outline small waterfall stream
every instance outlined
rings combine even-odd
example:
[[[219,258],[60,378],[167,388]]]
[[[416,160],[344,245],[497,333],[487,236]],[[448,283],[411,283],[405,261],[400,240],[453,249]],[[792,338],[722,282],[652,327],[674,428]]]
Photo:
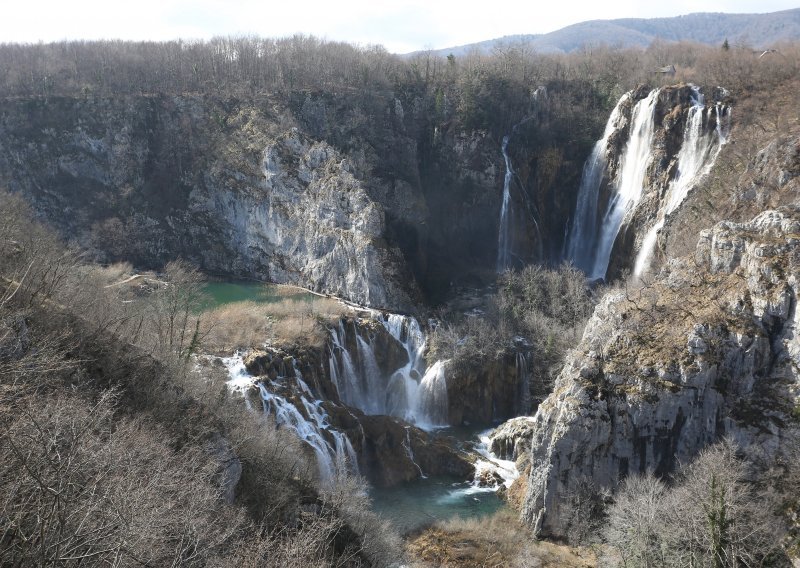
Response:
[[[501,273],[507,269],[510,265],[511,247],[510,243],[511,229],[511,206],[510,187],[514,174],[507,151],[510,135],[505,135],[502,141],[501,149],[505,165],[505,169],[503,193],[498,239],[497,273]]]

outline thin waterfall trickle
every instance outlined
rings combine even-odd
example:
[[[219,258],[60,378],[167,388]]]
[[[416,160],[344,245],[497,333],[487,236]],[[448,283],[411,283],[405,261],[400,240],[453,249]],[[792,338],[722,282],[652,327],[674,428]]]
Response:
[[[622,96],[613,110],[606,124],[602,138],[596,142],[589,157],[584,165],[574,217],[567,241],[567,247],[565,257],[587,274],[592,271],[594,263],[595,237],[597,233],[598,201],[599,189],[605,173],[608,157],[608,146],[609,138],[621,127],[622,110],[632,96],[630,92]]]
[[[692,105],[689,109],[681,147],[677,159],[677,171],[668,188],[666,206],[662,208],[656,222],[645,235],[634,265],[634,276],[641,276],[650,266],[651,257],[655,247],[659,233],[663,227],[667,216],[671,214],[683,203],[690,191],[710,170],[727,139],[727,129],[722,126],[722,117],[727,114],[727,108],[717,103],[714,108],[716,126],[712,131],[706,128],[707,118],[704,98],[698,87],[693,87]]]
[[[654,132],[654,115],[660,89],[653,89],[647,97],[636,104],[632,113],[629,139],[622,157],[616,189],[610,200],[603,218],[593,264],[590,274],[591,278],[605,278],[613,246],[626,214],[635,208],[643,193],[645,176],[652,159],[652,144]]]
[[[411,444],[410,431],[410,427],[406,425],[405,430],[405,439],[402,444],[406,451],[407,456],[417,469],[422,479],[426,479],[428,477],[424,474],[420,465],[416,462],[415,458]]]
[[[510,246],[511,228],[511,207],[510,186],[514,174],[509,157],[507,152],[507,148],[510,136],[506,135],[502,140],[501,149],[505,164],[505,170],[503,194],[498,239],[497,273],[501,273],[510,267],[511,244]]]

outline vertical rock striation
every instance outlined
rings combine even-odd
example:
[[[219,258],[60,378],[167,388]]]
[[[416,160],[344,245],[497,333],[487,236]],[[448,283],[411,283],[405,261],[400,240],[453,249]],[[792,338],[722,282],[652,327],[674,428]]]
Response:
[[[768,455],[774,455],[796,405],[800,388],[797,370],[800,359],[800,342],[796,336],[798,275],[800,271],[800,210],[786,208],[760,214],[750,222],[741,224],[722,222],[702,233],[695,256],[669,262],[654,284],[636,291],[609,293],[597,308],[577,349],[571,354],[556,383],[554,392],[541,404],[534,420],[530,473],[522,517],[542,536],[564,537],[568,532],[570,498],[586,484],[613,489],[629,474],[650,471],[664,475],[722,436],[731,436],[743,446],[757,445]]]

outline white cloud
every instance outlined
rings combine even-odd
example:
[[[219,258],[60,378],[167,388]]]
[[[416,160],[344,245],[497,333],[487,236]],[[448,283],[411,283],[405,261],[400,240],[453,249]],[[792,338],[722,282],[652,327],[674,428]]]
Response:
[[[12,3],[3,9],[0,21],[0,41],[30,42],[66,39],[90,39],[107,38],[136,39],[209,38],[216,35],[255,34],[267,37],[284,36],[301,33],[364,44],[383,43],[390,51],[402,52],[431,47],[437,48],[473,42],[511,34],[544,33],[584,20],[629,17],[666,17],[698,11],[743,12],[764,12],[793,8],[795,0],[710,0],[702,5],[684,0],[657,3],[626,0],[609,3],[586,0],[565,0],[549,3],[514,0],[495,2],[484,0],[413,0],[388,2],[380,0],[304,0],[144,0],[132,1],[90,0],[33,0]]]

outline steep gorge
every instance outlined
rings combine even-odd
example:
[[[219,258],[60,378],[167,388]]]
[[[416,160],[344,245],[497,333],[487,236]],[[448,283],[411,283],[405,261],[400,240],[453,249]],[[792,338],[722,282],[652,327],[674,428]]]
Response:
[[[158,268],[173,257],[187,258],[210,273],[300,285],[361,304],[408,313],[422,305],[443,301],[453,285],[489,283],[493,277],[505,166],[498,149],[508,118],[483,119],[472,127],[450,106],[434,112],[427,94],[409,91],[344,94],[300,91],[283,95],[224,99],[203,95],[150,95],[6,98],[0,111],[0,185],[25,196],[68,239],[89,250],[101,261],[128,260],[139,266]],[[514,238],[535,252],[520,251],[525,262],[557,259],[561,236],[559,218],[547,217],[537,242],[530,243],[533,210],[554,207],[568,212],[577,183],[575,164],[584,159],[581,145],[565,145],[557,139],[593,137],[591,120],[576,124],[565,132],[560,126],[581,109],[552,109],[546,95],[523,97],[516,121],[527,120],[511,142],[520,190],[512,198],[520,204]],[[573,96],[574,87],[566,85],[555,96]],[[494,96],[517,97],[516,86]]]

